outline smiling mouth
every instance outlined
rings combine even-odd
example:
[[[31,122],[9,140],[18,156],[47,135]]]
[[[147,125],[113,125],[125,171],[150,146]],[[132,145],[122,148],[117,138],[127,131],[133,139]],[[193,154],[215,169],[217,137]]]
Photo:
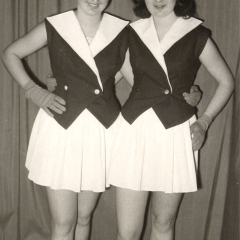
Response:
[[[86,3],[91,7],[95,8],[99,6],[101,4],[96,4],[89,2]]]
[[[153,6],[157,9],[162,9],[166,7],[166,5],[155,5]]]

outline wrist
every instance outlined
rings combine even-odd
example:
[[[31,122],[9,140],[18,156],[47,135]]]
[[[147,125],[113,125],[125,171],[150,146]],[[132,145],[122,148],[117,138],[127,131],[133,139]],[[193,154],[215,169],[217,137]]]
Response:
[[[32,91],[37,85],[38,84],[36,84],[31,80],[29,81],[25,84],[23,88],[25,93],[25,98],[28,99],[29,99]]]
[[[212,122],[212,118],[205,114],[204,114],[197,120],[198,122],[205,131],[207,131],[209,127]]]

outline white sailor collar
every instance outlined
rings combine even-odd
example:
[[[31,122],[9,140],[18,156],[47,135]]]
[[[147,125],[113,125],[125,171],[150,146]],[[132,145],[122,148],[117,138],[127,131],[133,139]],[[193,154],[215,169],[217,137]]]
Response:
[[[131,24],[130,25],[138,35],[150,51],[161,66],[167,76],[170,87],[172,88],[168,77],[168,73],[166,64],[163,56],[166,52],[175,43],[192,30],[203,22],[195,18],[183,19],[185,18],[180,17],[177,19],[169,30],[165,35],[161,43],[160,43],[152,16],[150,18],[144,19],[139,20]]]
[[[96,75],[98,79],[99,83],[102,89],[102,84],[100,80],[100,76],[95,62],[93,58],[115,39],[120,32],[129,24],[129,22],[110,15],[111,14],[104,13],[98,30],[90,46],[89,45],[79,23],[75,14],[73,10],[72,10],[47,18],[50,23],[60,35],[71,47],[86,63],[93,71]]]
[[[169,30],[165,35],[162,40],[161,43],[162,53],[165,54],[167,50],[171,48],[174,44],[188,33],[198,26],[202,23],[202,21],[193,17],[186,19],[179,17],[174,23]],[[154,23],[152,15],[151,17],[146,19],[142,19],[130,24],[130,25],[136,32],[140,37],[145,44],[147,46],[151,46],[154,42],[159,41]],[[155,38],[154,40],[152,39]]]

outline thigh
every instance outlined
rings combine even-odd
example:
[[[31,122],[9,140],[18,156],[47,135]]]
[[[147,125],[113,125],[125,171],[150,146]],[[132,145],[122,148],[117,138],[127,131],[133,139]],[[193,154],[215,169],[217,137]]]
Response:
[[[77,212],[77,193],[74,192],[69,190],[54,190],[47,187],[47,193],[50,210],[53,222],[57,224],[73,224],[76,222]]]
[[[152,192],[151,199],[151,214],[156,217],[157,217],[159,221],[165,222],[170,220],[175,219],[183,196],[183,194],[181,193],[172,193],[156,192]]]
[[[78,216],[81,217],[89,217],[93,211],[96,205],[100,195],[100,193],[98,193],[90,191],[83,191],[78,194]]]
[[[121,233],[121,229],[125,232],[127,228],[130,231],[139,230],[141,231],[144,219],[144,216],[149,192],[145,191],[136,191],[117,187],[116,190],[116,202],[117,210],[118,228]]]

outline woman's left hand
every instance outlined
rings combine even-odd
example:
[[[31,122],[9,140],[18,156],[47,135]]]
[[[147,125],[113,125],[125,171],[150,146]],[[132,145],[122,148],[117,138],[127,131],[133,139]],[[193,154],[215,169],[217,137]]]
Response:
[[[202,95],[202,93],[199,88],[199,87],[195,85],[191,87],[190,92],[191,93],[188,93],[184,92],[183,95],[184,98],[188,104],[194,107],[198,104],[201,99]]]
[[[206,129],[205,131],[202,126],[197,122],[199,121],[194,122],[190,127],[190,130],[192,138],[192,146],[194,151],[195,151],[199,150],[202,146],[204,142],[206,133]]]
[[[49,74],[46,79],[45,81],[47,86],[48,91],[53,92],[54,91],[56,86],[57,86],[57,82],[55,78],[54,79],[52,74]]]

